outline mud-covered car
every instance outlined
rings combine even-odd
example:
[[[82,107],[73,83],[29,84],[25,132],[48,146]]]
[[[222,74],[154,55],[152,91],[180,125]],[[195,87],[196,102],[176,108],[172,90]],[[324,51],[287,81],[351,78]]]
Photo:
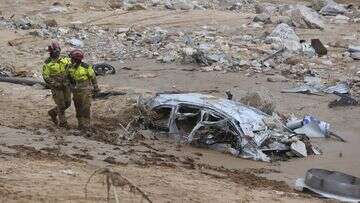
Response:
[[[147,112],[153,112],[147,114],[151,127],[166,130],[177,139],[190,143],[195,143],[205,145],[228,144],[230,152],[241,157],[256,160],[267,161],[271,160],[272,155],[291,151],[291,145],[298,146],[300,141],[301,148],[305,148],[305,155],[313,153],[311,144],[304,136],[295,134],[290,132],[284,128],[281,121],[276,119],[272,116],[266,114],[255,108],[247,106],[235,101],[197,93],[159,93],[154,97],[147,99],[139,98],[139,107]],[[277,123],[271,127],[265,122]]]

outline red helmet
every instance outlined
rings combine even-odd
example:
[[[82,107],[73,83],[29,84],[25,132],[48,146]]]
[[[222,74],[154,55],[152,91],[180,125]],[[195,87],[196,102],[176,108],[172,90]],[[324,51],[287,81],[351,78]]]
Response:
[[[76,60],[76,61],[80,61],[84,58],[84,54],[83,51],[79,50],[74,50],[70,52],[70,58]]]
[[[56,51],[60,52],[61,50],[60,46],[58,42],[52,42],[50,46],[48,46],[48,52],[52,53]]]

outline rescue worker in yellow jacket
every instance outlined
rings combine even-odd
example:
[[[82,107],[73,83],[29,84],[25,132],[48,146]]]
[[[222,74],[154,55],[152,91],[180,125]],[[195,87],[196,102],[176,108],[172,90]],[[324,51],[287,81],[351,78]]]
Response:
[[[42,75],[44,80],[47,85],[51,90],[52,94],[56,107],[55,107],[48,111],[49,116],[50,116],[52,121],[57,125],[59,124],[60,127],[67,127],[67,123],[65,115],[65,110],[70,107],[71,103],[71,95],[69,83],[67,79],[65,70],[66,66],[71,63],[69,57],[60,57],[61,50],[60,46],[57,42],[53,42],[49,47],[48,45],[48,51],[50,56],[45,62],[42,69]]]
[[[69,79],[71,86],[71,90],[73,94],[73,100],[76,111],[76,115],[78,122],[78,128],[83,131],[89,131],[91,127],[90,123],[91,105],[92,93],[96,93],[100,91],[98,87],[96,78],[95,73],[92,66],[82,62],[84,57],[84,53],[80,50],[73,50],[70,54],[71,64],[67,66],[67,76]]]

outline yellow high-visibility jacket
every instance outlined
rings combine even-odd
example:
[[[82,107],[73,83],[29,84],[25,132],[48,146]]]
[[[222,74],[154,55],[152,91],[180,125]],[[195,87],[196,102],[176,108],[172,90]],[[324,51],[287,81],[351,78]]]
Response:
[[[91,85],[97,85],[96,76],[92,66],[85,63],[78,64],[80,65],[72,64],[68,65],[66,69],[67,73],[67,77],[68,77],[74,89],[88,87]]]
[[[71,64],[71,62],[69,58],[65,57],[57,59],[56,60],[49,58],[45,61],[45,64],[42,69],[42,74],[45,81],[54,77],[63,78],[65,78],[66,74],[66,70],[65,69],[67,65]]]

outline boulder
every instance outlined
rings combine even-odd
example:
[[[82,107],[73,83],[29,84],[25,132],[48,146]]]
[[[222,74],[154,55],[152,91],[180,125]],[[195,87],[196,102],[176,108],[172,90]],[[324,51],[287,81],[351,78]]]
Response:
[[[279,16],[278,18],[277,16],[276,23],[279,24],[284,23],[290,26],[294,26],[293,25],[292,19],[288,16]]]
[[[284,23],[277,25],[276,27],[272,32],[266,39],[274,42],[278,42],[282,44],[282,46],[291,51],[296,51],[294,52],[301,50],[302,47],[299,41],[301,40],[299,38],[293,29],[288,25]]]
[[[319,11],[326,5],[330,3],[332,3],[335,1],[331,0],[312,0],[312,2],[311,6],[314,10]]]
[[[270,24],[271,22],[270,15],[265,13],[261,13],[263,14],[260,14],[254,17],[253,21],[256,22],[262,22],[266,24]]]
[[[302,5],[297,5],[290,11],[290,15],[295,26],[301,28],[318,29],[322,29],[324,28],[324,24],[323,21],[318,13],[310,8],[307,7]]]
[[[320,14],[330,16],[335,16],[339,14],[344,14],[347,10],[341,5],[335,2],[331,2],[327,4],[320,10]]]

